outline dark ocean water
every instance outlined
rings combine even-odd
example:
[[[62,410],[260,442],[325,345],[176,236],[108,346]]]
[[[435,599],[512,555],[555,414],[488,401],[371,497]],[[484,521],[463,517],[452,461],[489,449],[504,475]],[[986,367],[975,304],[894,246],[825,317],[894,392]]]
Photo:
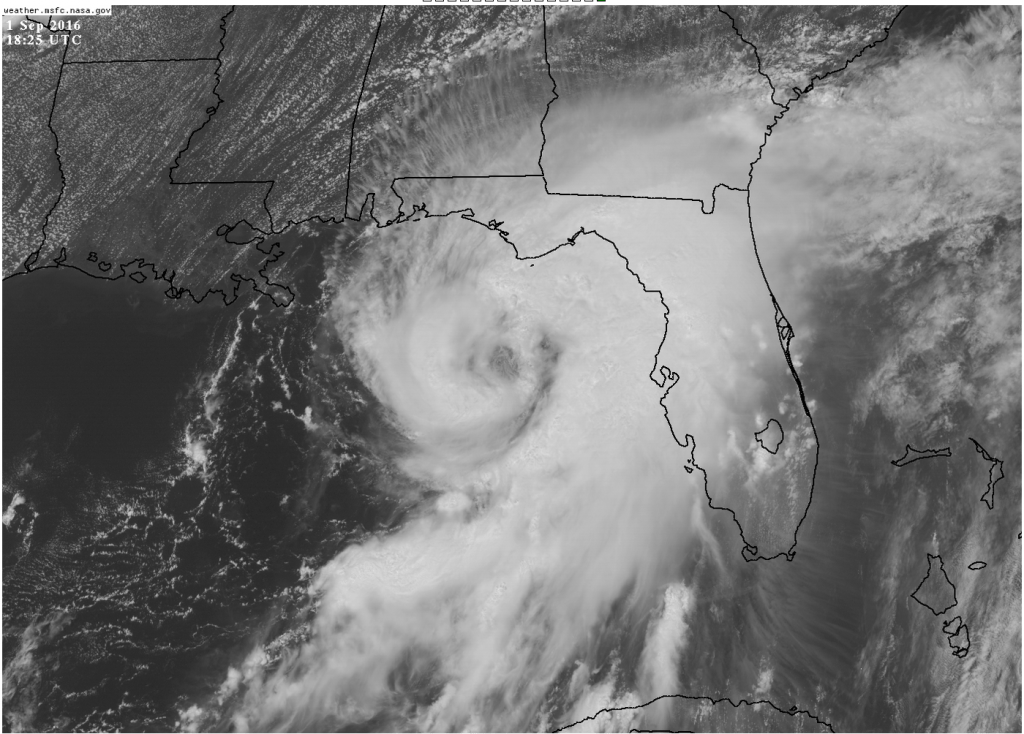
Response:
[[[156,514],[185,397],[216,330],[216,311],[208,307],[186,308],[165,298],[158,285],[93,279],[73,270],[46,270],[8,280],[3,287],[4,351],[4,506],[19,502],[4,522],[4,722],[32,726],[37,709],[44,718],[34,726],[54,726],[77,708],[83,716],[97,711],[93,697],[102,699],[105,681],[113,691],[125,684],[127,670],[134,665],[126,612],[146,583],[141,574],[161,568],[173,530]],[[7,664],[26,649],[24,631],[41,643],[25,655],[23,670]],[[115,633],[105,641],[99,631],[105,627]],[[44,659],[65,662],[48,670]]]
[[[423,492],[393,468],[404,444],[346,362],[341,343],[322,323],[324,257],[337,231],[328,228],[283,236],[296,303],[284,310],[263,299],[197,306],[169,301],[155,284],[95,281],[73,271],[43,271],[5,281],[4,472],[4,728],[169,730],[192,704],[217,712],[218,691],[229,669],[242,670],[247,654],[263,646],[273,663],[308,635],[310,574],[352,543],[396,526]],[[945,431],[901,431],[876,408],[856,416],[856,392],[883,358],[883,345],[902,328],[891,318],[899,302],[942,274],[927,242],[908,262],[881,262],[874,273],[824,275],[814,299],[814,324],[794,323],[821,451],[813,500],[793,562],[744,563],[734,526],[725,513],[710,513],[708,522],[726,562],[719,568],[706,550],[680,561],[680,576],[695,588],[696,605],[678,690],[691,694],[753,698],[767,675],[771,701],[811,710],[842,730],[924,730],[943,723],[950,692],[931,676],[944,660],[954,678],[974,665],[982,647],[1000,648],[982,621],[993,602],[998,569],[1012,562],[1020,516],[1020,418],[987,424],[966,400],[936,413]],[[967,661],[950,662],[938,621],[908,598],[924,571],[933,543],[957,549],[978,537],[989,569],[968,578],[965,564],[982,556],[946,553],[947,569],[961,590],[961,607],[977,648]],[[627,619],[615,609],[600,634],[600,658],[621,660],[625,682],[633,685],[649,619]],[[988,513],[977,502],[984,473],[966,436],[972,435],[1007,461],[996,512]],[[907,35],[942,35],[963,19],[965,10],[923,11],[906,10]],[[906,444],[953,447],[953,456],[897,470],[889,464]],[[913,269],[920,281],[894,284],[888,273]],[[569,667],[549,701],[557,708],[571,678]],[[1019,669],[1016,696],[1005,708],[1020,721]],[[232,728],[230,700],[214,726]],[[185,457],[185,444],[202,448],[203,462]],[[988,691],[994,697],[1012,695],[1013,675],[1007,687]],[[365,725],[388,728],[384,714]],[[415,693],[428,705],[436,690]]]
[[[124,728],[166,731],[191,704],[209,707],[230,668],[238,669],[259,644],[278,657],[305,637],[311,613],[303,580],[349,544],[402,521],[401,478],[387,468],[402,445],[380,419],[379,406],[349,370],[336,335],[323,328],[319,281],[329,232],[317,238],[288,237],[286,246],[309,258],[295,282],[296,304],[281,310],[266,301],[183,308],[144,284],[93,281],[73,271],[44,271],[5,283],[4,509],[21,497],[4,529],[4,728]],[[1007,421],[989,448],[1009,461],[997,499],[1002,512],[989,514],[977,500],[984,472],[965,436],[993,434],[967,402],[949,408],[948,431],[903,434],[876,409],[859,419],[854,408],[857,390],[876,367],[894,330],[893,304],[944,272],[922,249],[917,282],[893,284],[886,266],[851,281],[848,273],[822,274],[816,323],[808,325],[802,378],[815,403],[813,414],[821,446],[814,500],[793,563],[743,563],[739,538],[724,513],[712,513],[709,521],[727,563],[720,569],[705,554],[681,561],[681,575],[693,580],[698,604],[679,690],[703,695],[751,698],[768,670],[771,701],[812,711],[842,730],[926,729],[943,712],[944,687],[912,672],[948,654],[937,622],[909,599],[935,537],[948,549],[962,542],[975,514],[990,564],[971,600],[963,590],[957,610],[972,627],[973,644],[997,646],[980,623],[998,570],[1019,528],[1019,465],[1008,447],[1020,441],[1020,420]],[[629,669],[637,664],[646,627],[612,612],[601,646]],[[953,446],[953,456],[896,470],[888,461],[922,438]],[[189,465],[181,453],[185,431],[206,448],[206,466]],[[947,570],[956,584],[964,580],[967,560],[947,553]],[[890,644],[895,657],[880,664],[871,650]],[[232,727],[228,707],[216,727]]]
[[[33,435],[55,444],[69,441],[70,454],[85,466],[103,472],[130,472],[140,456],[152,455],[166,446],[174,435],[175,400],[209,344],[216,306],[191,307],[166,299],[160,284],[138,284],[127,279],[108,281],[91,278],[73,270],[47,270],[5,281],[3,290],[5,349],[3,430],[5,467],[26,449]]]
[[[379,473],[357,439],[367,424],[349,405],[344,368],[326,344],[314,360],[323,260],[336,232],[328,229],[283,236],[282,245],[290,255],[296,303],[283,310],[265,298],[196,305],[168,300],[156,284],[95,280],[73,270],[46,270],[8,280],[4,285],[4,563],[4,727],[20,729],[113,728],[168,731],[191,702],[204,703],[256,644],[299,635],[308,603],[301,580],[353,539],[392,517],[387,503],[367,491]],[[200,465],[186,455],[189,442],[206,453]]]
[[[148,654],[135,636],[159,625],[153,605],[174,533],[171,518],[160,507],[173,507],[179,494],[166,484],[174,466],[173,446],[183,418],[184,399],[214,337],[218,312],[209,306],[187,308],[165,298],[159,285],[97,280],[72,270],[45,270],[4,283],[4,506],[19,501],[4,524],[4,726],[52,727],[84,720],[101,710],[96,701],[118,704]],[[40,644],[26,647],[24,630]],[[24,666],[7,665],[21,654]]]

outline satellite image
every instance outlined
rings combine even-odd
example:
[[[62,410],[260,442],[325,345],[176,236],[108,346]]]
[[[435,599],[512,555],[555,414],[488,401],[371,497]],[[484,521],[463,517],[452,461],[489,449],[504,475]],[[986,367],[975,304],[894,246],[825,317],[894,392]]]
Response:
[[[608,1],[415,2],[390,4],[4,7],[2,64],[3,472],[3,731],[1021,731],[1022,20],[1020,6],[696,6]]]

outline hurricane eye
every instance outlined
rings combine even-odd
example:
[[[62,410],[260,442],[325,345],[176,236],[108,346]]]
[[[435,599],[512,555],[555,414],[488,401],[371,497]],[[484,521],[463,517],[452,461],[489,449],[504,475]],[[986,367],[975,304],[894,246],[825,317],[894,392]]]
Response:
[[[518,361],[514,352],[511,348],[505,345],[499,345],[495,347],[490,356],[489,365],[492,371],[498,375],[506,379],[511,380],[518,378],[520,373]]]

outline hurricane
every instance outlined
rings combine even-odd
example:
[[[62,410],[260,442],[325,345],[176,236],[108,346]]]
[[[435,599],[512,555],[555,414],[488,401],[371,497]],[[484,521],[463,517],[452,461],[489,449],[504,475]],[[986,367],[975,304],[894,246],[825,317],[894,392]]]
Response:
[[[557,155],[547,157],[562,190],[619,192],[637,198],[552,196],[546,179],[530,177],[405,182],[425,201],[386,225],[359,234],[356,259],[338,265],[332,276],[333,298],[323,322],[380,404],[386,423],[403,439],[393,455],[412,513],[402,527],[346,549],[318,572],[310,590],[316,610],[308,642],[267,675],[256,675],[236,715],[240,728],[378,727],[440,730],[550,728],[605,707],[638,704],[671,690],[678,676],[696,593],[680,577],[688,559],[703,553],[724,569],[705,484],[736,507],[754,503],[776,485],[795,496],[806,483],[815,445],[812,431],[793,418],[806,410],[785,361],[787,343],[776,336],[780,311],[765,281],[748,224],[746,192],[716,187],[712,213],[706,201],[649,202],[641,199],[721,175],[721,157],[707,153],[717,142],[725,155],[737,133],[751,128],[751,109],[723,95],[707,117],[671,114],[661,94],[614,90],[557,105],[559,131],[588,128],[587,136],[559,135]],[[947,49],[924,49],[907,61],[897,84],[865,75],[793,124],[841,132],[847,147],[814,153],[814,137],[792,152],[769,195],[787,202],[824,180],[846,200],[890,204],[872,195],[873,175],[857,174],[857,160],[842,160],[843,150],[893,149],[889,167],[911,178],[936,165],[929,146],[908,146],[917,135],[929,141],[959,134],[986,147],[986,160],[1019,150],[1019,141],[985,134],[992,112],[973,120],[952,116],[949,96],[926,94],[907,101],[916,69],[972,89],[965,105],[993,104],[962,75],[973,74]],[[785,287],[784,307],[804,316],[812,301],[806,285],[790,274],[825,267],[853,253],[817,240],[814,260],[792,267],[808,253],[808,231],[844,242],[878,240],[867,215],[853,220],[836,193],[800,218],[770,211],[760,221],[773,247],[760,255]],[[775,415],[795,429],[786,435],[787,467],[772,466],[752,437]],[[978,174],[969,151],[937,198]],[[501,151],[517,150],[504,129],[501,143],[475,170],[502,169]],[[622,140],[622,120],[645,118],[647,135]],[[668,143],[682,160],[650,166]],[[707,104],[707,98],[681,96],[679,103]],[[680,294],[666,300],[659,283]],[[447,126],[442,147],[457,138]]]
[[[84,20],[81,49],[4,48],[12,109],[32,112],[12,130],[10,191],[5,262],[9,344],[4,495],[4,724],[13,730],[344,731],[1020,731],[1021,11],[1015,8],[519,5],[135,8]]]
[[[391,535],[348,549],[321,571],[314,586],[318,607],[313,643],[260,688],[245,725],[305,727],[328,721],[366,723],[383,711],[402,718],[384,725],[426,728],[525,727],[546,716],[545,697],[573,655],[597,667],[602,629],[613,614],[639,619],[673,573],[699,522],[704,486],[667,428],[659,386],[649,378],[665,329],[665,307],[659,294],[645,289],[613,244],[595,235],[582,235],[538,260],[517,259],[514,249],[488,227],[453,216],[412,221],[367,233],[361,261],[342,276],[328,320],[405,443],[396,454],[397,467],[415,482],[416,512],[408,523]]]

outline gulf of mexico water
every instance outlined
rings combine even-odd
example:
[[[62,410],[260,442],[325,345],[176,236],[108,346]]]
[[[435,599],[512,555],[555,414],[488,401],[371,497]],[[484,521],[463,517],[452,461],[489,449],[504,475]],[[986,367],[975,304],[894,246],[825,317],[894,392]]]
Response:
[[[318,383],[344,379],[344,366],[314,352],[323,249],[334,240],[335,230],[305,228],[280,238],[292,266],[289,283],[298,296],[289,308],[276,308],[269,299],[248,296],[227,307],[213,296],[200,305],[165,298],[166,283],[97,280],[70,269],[41,270],[4,283],[3,540],[4,730],[71,728],[169,730],[194,703],[208,700],[257,643],[288,639],[301,633],[309,573],[353,537],[389,515],[385,504],[364,491],[375,471],[373,460],[364,460],[356,441],[362,420],[348,406],[352,393],[330,389],[338,425],[325,423]]]
[[[88,468],[105,473],[129,474],[140,459],[154,454],[172,442],[176,399],[205,353],[218,312],[213,304],[193,308],[164,297],[165,284],[99,280],[70,269],[50,269],[9,279],[3,286],[5,350],[3,431],[5,468],[36,440],[67,447],[67,453]]]
[[[183,414],[184,399],[215,333],[218,313],[212,307],[186,308],[165,298],[158,284],[93,279],[73,270],[49,269],[8,279],[3,288],[4,364],[3,378],[4,566],[4,726],[38,728],[72,725],[120,702],[151,652],[143,641],[158,623],[156,582],[167,567],[173,535],[175,492],[167,483],[177,461],[172,449]],[[141,723],[154,713],[140,710]],[[148,708],[137,699],[128,706]],[[174,632],[162,636],[168,645]]]

